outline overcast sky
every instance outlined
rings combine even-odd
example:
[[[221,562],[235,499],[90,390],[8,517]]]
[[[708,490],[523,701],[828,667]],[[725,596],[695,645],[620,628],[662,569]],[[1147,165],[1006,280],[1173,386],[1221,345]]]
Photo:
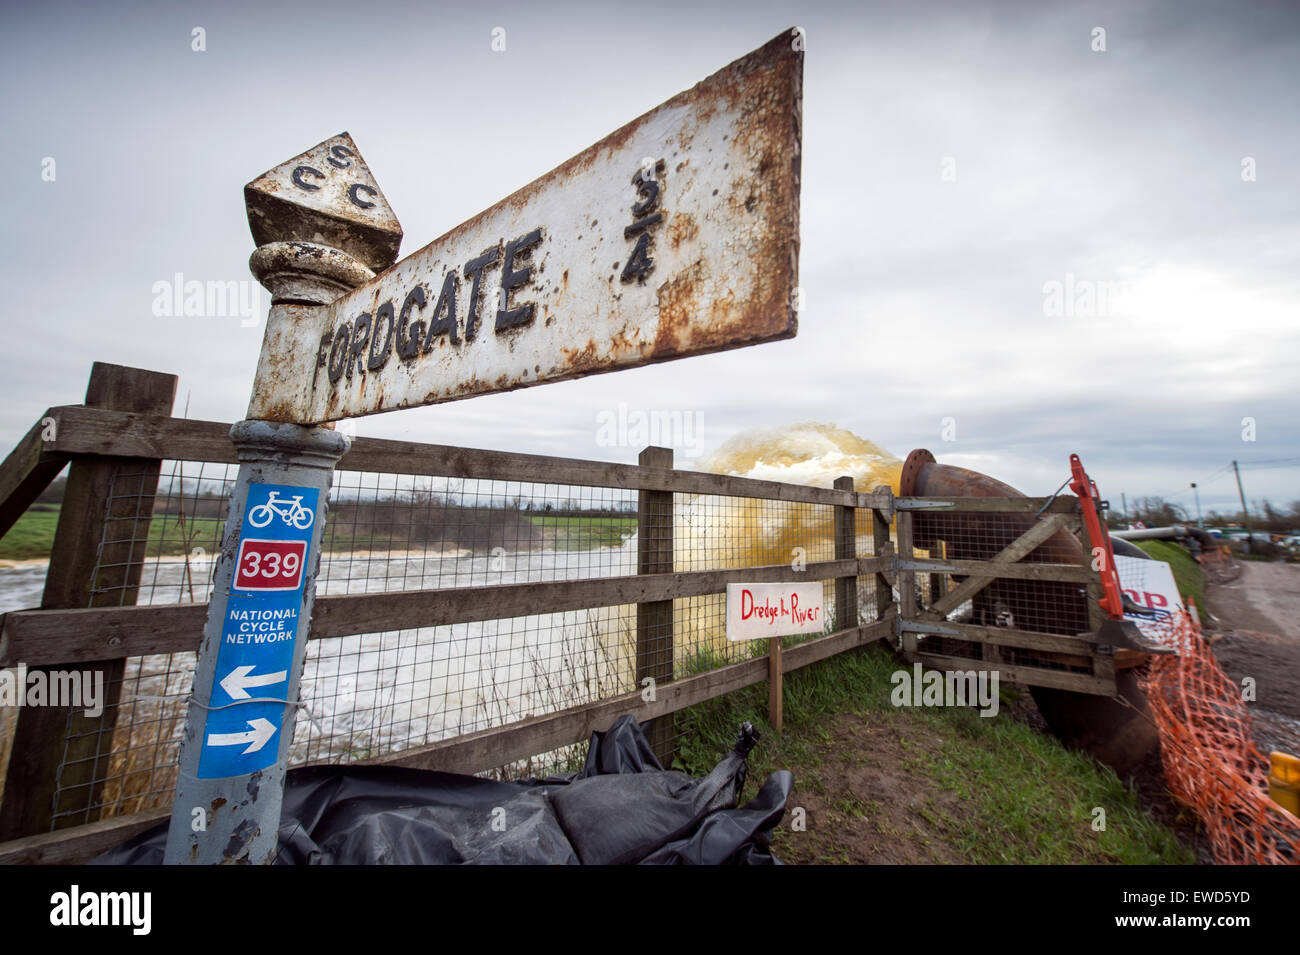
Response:
[[[899,454],[927,446],[943,461],[979,468],[1032,494],[1053,491],[1078,450],[1105,496],[1162,494],[1191,507],[1190,481],[1201,481],[1204,507],[1236,508],[1230,460],[1241,460],[1249,498],[1300,499],[1300,5],[1223,3],[929,4],[696,2],[467,4],[255,2],[8,6],[0,36],[7,222],[0,259],[7,349],[0,443],[10,447],[47,406],[80,401],[94,359],[176,373],[191,417],[232,422],[243,416],[265,324],[232,317],[155,317],[154,282],[245,280],[252,246],[242,199],[242,184],[337,132],[350,131],[403,225],[406,255],[667,98],[796,24],[806,31],[800,281],[805,294],[798,336],[790,341],[356,421],[358,434],[630,462],[638,449],[599,446],[597,414],[617,406],[701,413],[703,453],[744,429],[810,420],[840,425]],[[1050,282],[1121,289],[1102,313],[1053,314]],[[493,28],[505,29],[506,51],[492,50]],[[194,27],[203,28],[206,50],[192,50]],[[1255,441],[1242,441],[1244,418],[1253,419]]]

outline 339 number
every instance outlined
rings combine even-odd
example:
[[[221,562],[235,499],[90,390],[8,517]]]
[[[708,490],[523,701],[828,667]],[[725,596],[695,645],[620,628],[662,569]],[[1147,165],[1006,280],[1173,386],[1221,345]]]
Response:
[[[244,576],[259,576],[270,579],[280,576],[291,578],[296,578],[300,561],[298,555],[291,553],[282,555],[278,553],[263,554],[257,551],[250,551],[245,556],[246,566],[243,570]]]
[[[234,584],[235,588],[245,590],[292,590],[298,588],[302,580],[303,565],[306,554],[306,543],[301,541],[287,541],[246,539],[240,545]]]

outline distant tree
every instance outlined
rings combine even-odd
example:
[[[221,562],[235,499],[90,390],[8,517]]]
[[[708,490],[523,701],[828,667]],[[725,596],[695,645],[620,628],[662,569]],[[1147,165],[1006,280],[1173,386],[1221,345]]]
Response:
[[[1134,505],[1133,519],[1143,523],[1150,527],[1158,527],[1188,522],[1188,515],[1185,509],[1168,501],[1161,497],[1143,497],[1137,499]]]
[[[67,479],[66,475],[57,477],[36,499],[36,503],[43,503],[48,504],[61,503],[66,489]]]

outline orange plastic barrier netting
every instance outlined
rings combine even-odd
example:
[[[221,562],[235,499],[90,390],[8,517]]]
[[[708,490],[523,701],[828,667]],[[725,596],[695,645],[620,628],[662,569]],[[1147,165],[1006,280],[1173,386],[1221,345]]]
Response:
[[[1257,748],[1251,736],[1251,718],[1241,690],[1223,672],[1196,625],[1184,614],[1176,614],[1167,625],[1180,654],[1153,658],[1143,685],[1160,737],[1164,775],[1173,796],[1194,809],[1204,824],[1213,856],[1219,864],[1300,864],[1300,819],[1281,808],[1268,796],[1268,761]]]

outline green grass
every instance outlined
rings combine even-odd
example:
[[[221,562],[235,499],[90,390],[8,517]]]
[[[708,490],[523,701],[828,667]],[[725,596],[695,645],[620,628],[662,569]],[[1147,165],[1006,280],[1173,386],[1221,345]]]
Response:
[[[58,518],[58,511],[37,510],[29,510],[20,517],[0,541],[0,559],[14,560],[48,558]]]
[[[815,792],[841,815],[864,818],[880,815],[879,807],[852,792],[836,791],[828,777],[843,778],[843,765],[866,763],[864,754],[845,752],[842,738],[834,748],[829,725],[842,714],[853,714],[908,739],[938,739],[933,744],[907,744],[901,770],[923,780],[934,795],[916,810],[939,840],[964,861],[975,864],[1192,863],[1195,856],[1168,830],[1145,815],[1136,796],[1108,768],[1005,715],[984,719],[972,708],[896,708],[890,705],[891,674],[903,666],[882,646],[841,654],[787,675],[785,686],[785,726],[778,735],[766,721],[766,682],[681,711],[676,720],[679,747],[674,766],[696,776],[705,774],[734,742],[740,721],[752,721],[763,737],[751,755],[747,799],[775,768],[793,772],[798,790]],[[1092,830],[1093,809],[1105,809],[1106,830]],[[822,846],[829,862],[844,859],[842,849]],[[781,828],[774,838],[779,856],[783,840],[799,837]],[[1004,698],[1019,689],[1002,687]],[[833,757],[837,768],[833,774],[827,764]]]
[[[1168,563],[1171,567],[1178,590],[1185,602],[1189,597],[1194,599],[1200,612],[1212,612],[1206,597],[1206,579],[1203,569],[1183,547],[1167,541],[1151,540],[1133,542],[1154,559]]]
[[[624,517],[560,516],[529,514],[528,518],[536,528],[542,532],[546,541],[557,549],[567,551],[619,546],[625,538],[636,531],[637,521],[636,516]]]
[[[979,864],[1018,863],[1074,864],[1079,863],[1161,864],[1192,863],[1193,854],[1179,844],[1173,833],[1146,816],[1132,792],[1109,770],[1082,753],[1071,751],[1023,724],[1014,721],[981,718],[973,709],[924,710],[921,717],[959,728],[960,735],[949,737],[936,751],[918,752],[914,769],[933,778],[941,788],[955,793],[966,811],[950,815],[947,821],[952,843],[966,861]],[[1094,832],[1091,824],[1097,806],[1106,812],[1106,829]]]
[[[53,542],[60,510],[56,507],[51,509],[30,509],[22,515],[0,542],[0,559],[14,560],[29,559],[48,559]],[[174,515],[155,518],[150,525],[148,555],[179,556],[189,552],[196,546],[211,547],[214,540],[219,540],[223,522],[212,518],[186,518],[184,534]]]

